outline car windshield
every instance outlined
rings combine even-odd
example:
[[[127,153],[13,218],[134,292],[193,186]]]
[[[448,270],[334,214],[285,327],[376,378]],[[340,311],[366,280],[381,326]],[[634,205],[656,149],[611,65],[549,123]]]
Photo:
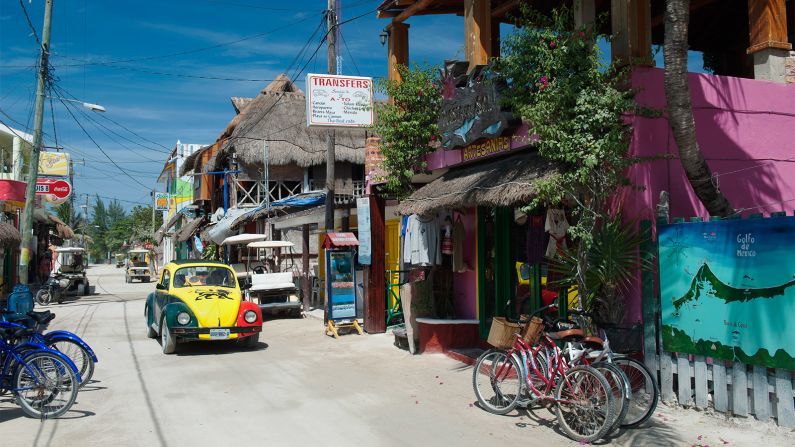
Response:
[[[236,287],[234,274],[228,268],[217,266],[194,266],[192,267],[184,267],[175,271],[173,282],[173,287],[178,288],[202,286]]]

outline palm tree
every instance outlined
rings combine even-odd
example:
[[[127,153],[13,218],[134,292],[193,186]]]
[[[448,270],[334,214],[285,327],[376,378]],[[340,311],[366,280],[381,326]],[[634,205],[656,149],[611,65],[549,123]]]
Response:
[[[73,213],[71,203],[68,201],[54,207],[53,209],[55,212],[57,217],[69,225],[74,229],[77,228],[81,228],[83,225],[83,218],[82,213],[78,212]]]
[[[734,213],[733,208],[714,182],[711,171],[701,151],[696,139],[695,126],[687,74],[689,12],[690,0],[666,0],[664,50],[665,78],[665,89],[669,121],[679,152],[682,165],[691,186],[699,199],[711,215],[724,217]]]

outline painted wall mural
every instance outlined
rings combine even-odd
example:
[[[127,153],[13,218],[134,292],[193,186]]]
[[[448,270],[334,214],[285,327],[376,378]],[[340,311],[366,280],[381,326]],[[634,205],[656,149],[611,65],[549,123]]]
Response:
[[[662,340],[665,351],[690,353],[762,366],[795,370],[795,326],[791,323],[795,312],[795,258],[791,255],[795,244],[795,217],[684,223],[661,226],[658,233],[659,249],[659,273],[662,314]]]

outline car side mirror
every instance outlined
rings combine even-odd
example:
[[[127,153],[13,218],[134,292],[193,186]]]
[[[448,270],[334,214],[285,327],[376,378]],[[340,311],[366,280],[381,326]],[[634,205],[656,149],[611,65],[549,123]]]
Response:
[[[167,288],[164,284],[160,283],[157,283],[156,286],[156,290],[163,290],[163,291],[167,290]]]

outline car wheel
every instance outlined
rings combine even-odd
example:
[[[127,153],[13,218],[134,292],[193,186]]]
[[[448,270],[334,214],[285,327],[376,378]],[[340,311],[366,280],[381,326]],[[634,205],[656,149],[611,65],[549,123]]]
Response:
[[[243,341],[242,346],[248,349],[252,349],[257,347],[259,339],[259,333],[246,337]]]
[[[83,295],[86,296],[90,295],[90,285],[88,280],[87,280],[84,282]]]
[[[172,354],[176,352],[177,345],[176,340],[171,334],[170,331],[166,325],[165,318],[162,319],[160,326],[160,332],[162,352],[165,354]]]
[[[291,316],[294,318],[302,318],[302,312],[300,309],[296,309],[291,312]]]
[[[146,333],[147,338],[153,339],[157,337],[157,333],[156,332],[149,323],[149,320],[148,315],[149,311],[148,306],[146,306],[145,311],[145,316],[146,324],[147,328]]]

